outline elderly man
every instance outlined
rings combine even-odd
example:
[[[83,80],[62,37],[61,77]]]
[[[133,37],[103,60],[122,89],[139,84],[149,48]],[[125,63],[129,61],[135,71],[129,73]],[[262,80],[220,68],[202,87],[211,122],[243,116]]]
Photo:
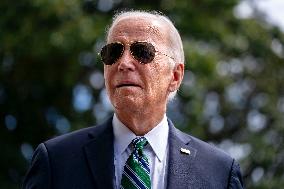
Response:
[[[107,92],[114,109],[114,116],[102,125],[84,129],[49,140],[39,145],[33,157],[32,164],[25,179],[23,188],[57,189],[76,188],[88,189],[101,188],[147,188],[160,189],[167,188],[171,189],[200,188],[242,188],[243,184],[238,164],[228,155],[212,146],[180,131],[174,127],[173,123],[167,118],[166,113],[167,102],[171,99],[182,82],[184,71],[184,56],[181,38],[177,30],[168,18],[159,14],[135,11],[121,13],[115,16],[112,24],[107,34],[107,43],[102,49],[100,54],[104,65],[104,75]]]

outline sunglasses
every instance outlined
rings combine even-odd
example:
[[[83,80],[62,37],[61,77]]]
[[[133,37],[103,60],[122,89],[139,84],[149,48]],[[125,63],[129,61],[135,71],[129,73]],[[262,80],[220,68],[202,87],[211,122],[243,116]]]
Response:
[[[145,42],[136,41],[128,45],[130,46],[130,52],[133,58],[142,64],[146,64],[152,62],[155,57],[156,53],[158,52],[170,58],[174,59],[174,58],[168,55],[156,50],[154,46],[151,43]],[[111,65],[117,62],[118,60],[123,54],[125,50],[125,46],[123,43],[119,42],[115,42],[106,45],[102,48],[100,54],[102,61],[105,65]]]

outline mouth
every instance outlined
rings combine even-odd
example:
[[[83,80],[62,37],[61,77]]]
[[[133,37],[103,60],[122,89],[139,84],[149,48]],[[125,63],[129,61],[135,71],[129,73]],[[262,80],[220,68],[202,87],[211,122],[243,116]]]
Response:
[[[116,86],[117,88],[130,87],[142,87],[136,84],[130,83],[126,83],[124,84],[120,84]]]

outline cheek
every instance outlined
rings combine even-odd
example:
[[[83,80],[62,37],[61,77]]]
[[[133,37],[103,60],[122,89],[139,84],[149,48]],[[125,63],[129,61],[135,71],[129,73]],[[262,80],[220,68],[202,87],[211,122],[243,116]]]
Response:
[[[159,91],[164,93],[167,88],[169,84],[171,72],[162,64],[163,65],[156,65],[151,68],[149,72],[150,83],[152,83],[153,88],[158,89],[159,89],[161,90]]]
[[[104,73],[104,77],[106,86],[108,83],[108,86],[111,80],[112,80],[113,74],[111,73],[111,69],[110,68],[106,68],[105,66]]]

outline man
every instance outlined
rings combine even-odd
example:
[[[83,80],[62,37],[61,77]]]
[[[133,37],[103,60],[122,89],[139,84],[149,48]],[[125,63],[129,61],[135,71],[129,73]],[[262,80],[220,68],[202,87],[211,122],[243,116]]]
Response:
[[[121,13],[115,16],[112,24],[107,34],[107,45],[102,48],[101,55],[104,66],[104,75],[107,92],[114,109],[114,116],[102,125],[84,129],[49,140],[39,145],[33,157],[32,164],[24,182],[24,188],[57,189],[66,188],[70,189],[109,188],[147,188],[160,189],[167,188],[171,189],[198,188],[242,188],[243,184],[238,164],[230,157],[223,152],[199,140],[176,129],[173,124],[166,116],[166,109],[167,103],[173,96],[181,84],[184,73],[184,54],[180,36],[173,24],[167,17],[154,13],[134,11]]]

